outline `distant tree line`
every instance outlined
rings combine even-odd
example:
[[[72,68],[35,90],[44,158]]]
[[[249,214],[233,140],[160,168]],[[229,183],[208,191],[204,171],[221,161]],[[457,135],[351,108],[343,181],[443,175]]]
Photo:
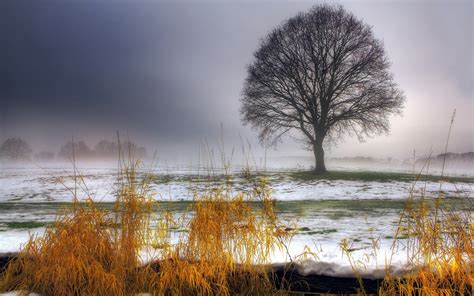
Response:
[[[334,157],[329,159],[332,161],[343,162],[362,163],[380,162],[384,162],[389,163],[395,160],[391,157],[381,158],[376,158],[369,156],[354,156],[352,157]]]
[[[56,158],[61,159],[113,159],[118,157],[119,149],[119,145],[117,142],[105,140],[106,139],[100,140],[92,149],[87,145],[85,141],[79,141],[75,142],[69,141],[61,146],[57,154],[51,151],[40,151],[35,153],[29,144],[24,140],[20,138],[8,138],[0,145],[0,159],[12,161],[18,161],[34,159],[44,161],[50,161]],[[145,147],[139,146],[132,141],[120,142],[120,147],[124,153],[130,153],[135,157],[139,159],[147,158],[147,152]]]
[[[418,164],[424,164],[429,162],[432,163],[442,162],[445,158],[446,161],[453,162],[458,162],[466,164],[466,163],[470,163],[474,162],[474,152],[459,153],[455,153],[449,152],[448,153],[444,153],[429,157],[422,157],[417,159],[416,162]]]

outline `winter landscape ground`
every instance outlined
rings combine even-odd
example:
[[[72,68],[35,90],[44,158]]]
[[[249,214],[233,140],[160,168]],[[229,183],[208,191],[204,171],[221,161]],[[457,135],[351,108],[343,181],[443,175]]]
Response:
[[[468,169],[442,179],[435,175],[421,175],[417,181],[416,174],[401,170],[394,172],[367,171],[362,168],[356,169],[352,167],[336,170],[325,176],[315,177],[302,171],[286,168],[252,172],[254,178],[265,175],[268,180],[278,217],[296,230],[288,251],[275,251],[272,255],[272,263],[289,261],[289,256],[296,257],[308,249],[315,253],[307,258],[324,264],[307,264],[308,272],[340,276],[354,276],[351,266],[341,249],[341,241],[347,240],[352,255],[364,266],[362,273],[367,277],[379,277],[384,273],[386,259],[392,257],[392,264],[402,270],[406,260],[405,235],[399,235],[396,249],[391,249],[401,213],[409,196],[424,196],[430,203],[441,194],[444,206],[473,213],[474,177]],[[71,188],[74,188],[73,167],[67,164],[51,164],[44,166],[4,164],[0,172],[0,252],[17,252],[31,235],[42,235],[46,226],[51,226],[60,212],[70,207],[72,200]],[[155,167],[140,170],[142,175],[151,174],[150,190],[163,209],[171,209],[176,218],[186,214],[196,192],[201,192],[210,186],[218,186],[227,179],[219,170],[208,171],[196,168],[177,167],[163,168]],[[99,207],[111,209],[116,197],[117,168],[111,164],[99,165],[86,164],[80,169],[83,180],[76,188],[79,201],[92,197]],[[240,169],[232,173],[232,189],[235,193],[250,190],[251,184]],[[177,237],[186,230],[183,225],[172,230],[173,237]],[[143,261],[147,259],[145,249]]]

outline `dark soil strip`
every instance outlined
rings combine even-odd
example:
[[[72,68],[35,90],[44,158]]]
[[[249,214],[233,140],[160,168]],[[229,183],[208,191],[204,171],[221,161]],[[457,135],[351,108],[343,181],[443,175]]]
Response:
[[[356,278],[342,277],[337,277],[313,274],[307,275],[301,275],[295,268],[291,268],[288,264],[286,267],[282,267],[274,268],[273,273],[273,277],[277,288],[281,288],[284,290],[289,290],[293,292],[329,293],[330,294],[356,294],[360,288],[359,282]],[[362,279],[365,290],[367,294],[376,294],[383,280],[381,279]]]
[[[333,294],[344,294],[357,293],[357,289],[359,288],[359,284],[356,278],[343,278],[319,275],[309,275],[305,276],[298,273],[296,269],[288,265],[285,267],[275,267],[271,275],[275,282],[276,288],[280,288],[294,292],[330,293]],[[368,294],[376,293],[382,281],[380,280],[375,280],[363,279],[364,286]],[[5,253],[0,255],[0,274],[5,270],[9,262],[15,259],[18,253]],[[159,269],[158,265],[153,267]]]
[[[6,268],[9,262],[17,257],[17,253],[0,253],[0,276]]]
[[[273,266],[270,275],[274,282],[276,288],[285,291],[291,291],[293,295],[316,295],[316,293],[338,295],[357,294],[360,288],[359,282],[356,278],[342,277],[338,277],[310,274],[312,275],[303,275],[298,272],[295,266],[291,264],[285,265]],[[373,295],[377,295],[379,289],[383,283],[383,279],[362,279],[366,294]],[[18,253],[0,253],[0,275],[4,272],[7,267],[9,262],[17,258]],[[160,270],[159,263],[155,262],[150,265],[156,271]],[[472,295],[472,287],[468,285],[466,295]]]

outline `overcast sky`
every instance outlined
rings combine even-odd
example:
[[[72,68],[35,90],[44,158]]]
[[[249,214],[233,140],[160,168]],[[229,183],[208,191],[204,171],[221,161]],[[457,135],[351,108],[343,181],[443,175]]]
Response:
[[[0,5],[0,31],[1,41],[0,70],[0,140],[14,136],[23,137],[40,150],[62,144],[73,135],[77,139],[84,139],[92,145],[100,138],[114,138],[115,130],[128,131],[131,138],[161,152],[163,157],[196,151],[202,139],[215,144],[222,122],[227,146],[239,146],[240,137],[249,138],[258,154],[256,132],[241,123],[239,103],[247,66],[260,41],[272,28],[299,12],[321,2],[271,1],[134,1],[1,0]],[[435,152],[441,152],[445,142],[452,111],[457,109],[449,150],[456,152],[474,151],[473,44],[473,1],[349,1],[327,2],[340,4],[372,27],[376,37],[383,40],[387,54],[392,63],[391,70],[407,99],[403,117],[392,118],[392,134],[369,139],[364,143],[348,138],[326,153],[331,156],[345,156],[408,157],[414,149],[425,154],[432,146]],[[273,153],[281,155],[312,155],[288,137]]]

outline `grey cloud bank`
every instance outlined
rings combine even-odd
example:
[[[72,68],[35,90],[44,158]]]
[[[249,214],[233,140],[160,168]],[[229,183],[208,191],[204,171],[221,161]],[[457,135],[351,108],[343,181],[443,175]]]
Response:
[[[212,144],[219,135],[222,122],[227,146],[240,146],[240,137],[249,139],[257,153],[262,151],[257,144],[256,133],[240,123],[239,102],[246,68],[260,41],[272,28],[298,12],[309,8],[317,2],[243,2],[169,1],[6,1],[0,2],[1,65],[0,88],[0,140],[13,136],[23,137],[39,148],[57,147],[72,136],[95,142],[102,137],[113,138],[116,129],[127,132],[139,142],[173,157],[198,150],[200,141],[207,139]],[[450,146],[451,151],[464,152],[474,150],[473,47],[473,4],[469,1],[426,2],[422,1],[350,1],[339,3],[372,26],[376,36],[384,41],[396,80],[408,96],[404,117],[392,118],[392,134],[369,139],[364,144],[348,138],[327,153],[336,156],[366,155],[385,156],[408,156],[413,149],[425,154],[431,147],[439,153],[443,149],[452,111],[458,108]],[[273,155],[312,155],[300,148],[299,143],[288,136]]]

